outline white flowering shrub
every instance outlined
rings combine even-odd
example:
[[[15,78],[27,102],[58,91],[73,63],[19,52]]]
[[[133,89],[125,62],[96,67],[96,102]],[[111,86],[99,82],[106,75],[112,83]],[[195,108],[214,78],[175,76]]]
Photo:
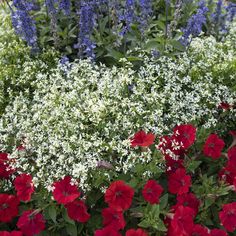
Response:
[[[4,113],[4,109],[9,102],[9,94],[10,90],[13,96],[13,97],[18,95],[19,91],[23,92],[27,90],[31,92],[35,89],[32,86],[31,82],[35,80],[35,74],[39,71],[44,72],[49,71],[56,66],[58,59],[58,53],[52,49],[43,51],[40,55],[31,56],[30,49],[20,40],[19,40],[11,26],[11,20],[9,15],[6,10],[2,9],[3,6],[1,4],[0,11],[0,17],[1,21],[0,28],[0,117]]]
[[[27,90],[17,96],[10,94],[12,102],[6,109],[1,119],[1,142],[0,146],[2,150],[12,152],[11,158],[18,158],[14,165],[18,170],[32,174],[36,185],[41,183],[49,189],[53,181],[69,174],[75,179],[80,179],[80,186],[84,189],[90,189],[91,185],[96,186],[120,173],[132,173],[136,167],[145,163],[144,173],[149,176],[158,171],[157,164],[161,169],[161,160],[157,152],[153,155],[150,150],[137,155],[137,150],[130,148],[130,138],[136,132],[141,129],[154,132],[157,138],[164,133],[168,133],[176,124],[185,123],[192,123],[199,128],[210,129],[228,130],[233,127],[236,113],[233,106],[227,111],[218,107],[223,102],[234,105],[236,101],[236,90],[232,85],[235,80],[235,65],[236,59],[234,47],[232,43],[235,39],[233,32],[225,43],[217,43],[212,36],[203,40],[195,39],[188,53],[183,54],[179,59],[172,59],[168,57],[157,59],[146,58],[144,64],[138,71],[134,71],[127,62],[125,67],[119,68],[115,67],[109,68],[102,65],[95,65],[88,61],[77,61],[69,65],[67,72],[59,66],[54,70],[40,70],[35,73],[35,80],[30,82],[34,90],[32,97]],[[18,81],[23,81],[30,76],[30,66],[25,68],[24,73],[19,76]],[[26,147],[25,151],[14,151],[18,144],[22,144]],[[114,168],[115,171],[103,170],[98,167],[105,165],[107,169]],[[230,71],[226,64],[232,66]]]

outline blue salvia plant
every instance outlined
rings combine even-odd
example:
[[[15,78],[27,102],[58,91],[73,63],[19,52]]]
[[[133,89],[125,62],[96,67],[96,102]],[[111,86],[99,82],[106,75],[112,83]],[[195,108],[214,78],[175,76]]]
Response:
[[[13,2],[14,10],[9,4],[11,11],[12,24],[15,30],[16,34],[20,36],[22,39],[26,41],[28,45],[32,48],[32,52],[33,52],[37,51],[38,47],[37,40],[37,31],[35,22],[33,18],[31,17],[30,12],[36,10],[38,10],[38,6],[36,5],[35,1],[20,0],[14,0]]]
[[[79,28],[78,41],[76,45],[75,46],[78,50],[78,54],[79,58],[89,57],[89,58],[93,59],[95,58],[94,49],[96,47],[94,42],[92,41],[91,37],[95,23],[96,17],[94,7],[95,6],[93,1],[88,1],[84,0],[86,1],[81,1],[81,3],[79,15],[80,19],[79,20]]]
[[[186,46],[190,44],[191,42],[192,37],[195,37],[199,35],[202,31],[203,25],[206,24],[206,14],[208,11],[208,6],[207,8],[204,1],[201,1],[199,4],[198,8],[197,13],[192,15],[189,19],[186,27],[182,29],[183,34],[181,40],[180,40],[182,44]]]

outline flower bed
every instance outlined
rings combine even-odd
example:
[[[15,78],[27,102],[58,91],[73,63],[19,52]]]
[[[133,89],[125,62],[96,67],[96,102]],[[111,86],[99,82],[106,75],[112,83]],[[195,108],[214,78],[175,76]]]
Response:
[[[134,49],[129,41],[127,54],[122,55],[105,47],[97,40],[96,61],[86,60],[73,60],[77,49],[68,53],[69,58],[60,56],[60,52],[45,48],[37,55],[36,35],[33,39],[30,51],[14,34],[9,25],[9,15],[0,12],[4,23],[0,26],[0,135],[0,236],[62,236],[110,236],[165,236],[236,236],[236,133],[235,129],[236,109],[236,24],[229,17],[229,13],[234,15],[234,4],[230,4],[226,15],[220,15],[216,12],[222,7],[220,0],[216,6],[214,2],[208,3],[208,7],[215,5],[211,16],[212,9],[207,9],[203,2],[187,14],[192,15],[187,22],[179,22],[178,27],[185,25],[182,38],[186,36],[185,52],[172,50],[177,41],[170,41],[162,34],[164,48],[159,54],[152,51],[156,46],[147,49],[145,45]],[[40,24],[48,21],[54,14],[50,13],[49,18],[39,9],[23,8],[37,6],[26,1],[22,1],[22,6],[18,0],[8,3],[13,6],[12,19],[15,27],[24,19],[32,20],[32,16],[37,16],[40,46],[50,44],[49,32],[42,36],[43,31]],[[194,27],[194,18],[210,35],[193,38],[200,34],[200,29]],[[29,43],[30,38],[26,31],[19,31],[19,26],[16,33]],[[129,37],[135,32],[135,22],[126,32]],[[63,3],[71,1],[60,1],[58,16],[65,10]],[[175,19],[159,19],[157,25],[161,27],[161,22],[170,23]],[[221,33],[225,22],[232,22],[227,25],[227,33]],[[155,7],[157,12],[162,11],[162,5]],[[181,36],[176,27],[172,33]],[[125,18],[120,25],[120,31],[125,25]],[[171,14],[172,4],[166,2]],[[152,35],[147,44],[153,44]],[[138,7],[134,14],[141,14]],[[64,53],[67,49],[63,47],[59,50]],[[206,19],[215,19],[211,22],[205,22]],[[98,63],[104,59],[106,65]],[[97,35],[96,29],[90,36]],[[82,5],[81,13],[87,5]],[[65,20],[64,15],[58,25]],[[33,33],[36,32],[32,21]],[[197,31],[189,34],[190,29]],[[104,50],[100,56],[98,50]],[[73,3],[69,10],[74,10]]]

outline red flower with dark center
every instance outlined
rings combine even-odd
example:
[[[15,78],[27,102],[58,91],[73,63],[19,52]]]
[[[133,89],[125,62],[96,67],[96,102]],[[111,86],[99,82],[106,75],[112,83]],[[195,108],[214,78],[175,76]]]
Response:
[[[212,229],[210,233],[210,236],[228,236],[228,235],[224,230],[218,229]]]
[[[199,224],[197,224],[193,226],[193,229],[190,235],[191,236],[210,236],[210,235],[207,228]]]
[[[157,149],[160,150],[165,157],[166,158],[176,159],[180,157],[185,151],[181,146],[181,145],[174,135],[170,136],[164,136],[160,137],[160,141],[158,145],[157,144]]]
[[[184,193],[186,194],[178,195],[177,198],[177,204],[172,207],[172,209],[176,209],[175,210],[180,206],[182,206],[180,205],[191,207],[189,208],[193,209],[195,217],[197,215],[199,206],[200,204],[200,202],[193,193]]]
[[[12,195],[4,194],[0,194],[0,222],[5,222],[5,223],[9,222],[15,217],[18,215],[18,211],[19,201],[16,196]]]
[[[26,210],[28,211],[24,211],[18,220],[17,225],[17,226],[22,232],[25,236],[33,236],[37,234],[38,234],[45,229],[45,221],[42,214],[32,210]]]
[[[90,215],[87,211],[87,208],[84,202],[80,200],[76,200],[72,202],[65,205],[65,207],[67,210],[68,216],[72,219],[81,223],[84,223],[88,221],[90,217]]]
[[[226,102],[221,102],[218,107],[219,108],[223,109],[224,110],[228,110],[233,107],[233,106]]]
[[[131,147],[141,146],[142,147],[147,147],[153,144],[155,139],[155,135],[152,133],[148,133],[148,135],[145,131],[141,130],[142,131],[137,132],[131,140]]]
[[[227,231],[232,232],[236,229],[236,202],[231,202],[233,203],[225,204],[224,203],[223,208],[221,212],[219,212],[219,217],[222,224]]]
[[[181,159],[175,160],[168,156],[165,156],[166,162],[166,174],[168,175],[175,172],[176,170],[180,168],[184,168],[184,163],[182,162],[185,162]]]
[[[80,196],[80,192],[78,190],[77,186],[71,184],[71,177],[69,176],[67,176],[62,179],[63,180],[58,181],[53,184],[54,187],[53,194],[54,199],[60,204],[67,204],[74,201],[74,200]]]
[[[148,234],[145,230],[139,228],[139,229],[134,230],[136,229],[131,229],[127,230],[125,236],[148,236]]]
[[[9,163],[8,154],[6,153],[0,153],[0,178],[5,178],[5,179],[9,178],[9,176],[13,174],[16,171],[11,167],[10,167]]]
[[[179,125],[175,127],[173,131],[174,131],[174,136],[178,141],[183,149],[188,149],[194,142],[196,138],[196,129],[193,125],[189,124],[185,124],[183,125]]]
[[[23,236],[22,232],[18,231],[14,231],[10,232],[6,231],[1,231],[0,234],[0,236]]]
[[[122,236],[119,232],[110,227],[106,227],[102,229],[100,229],[95,231],[94,236]]]
[[[158,184],[155,180],[148,180],[144,187],[142,191],[142,194],[145,200],[151,204],[157,204],[159,203],[159,199],[163,191],[163,190],[162,186]]]
[[[134,190],[129,185],[125,184],[125,182],[121,180],[119,180],[113,182],[106,191],[105,194],[105,202],[108,203],[109,207],[119,210],[127,210],[131,205],[134,194]]]
[[[232,162],[228,162],[226,166],[227,167],[222,168],[220,172],[218,174],[221,180],[223,180],[232,185],[234,181],[234,179],[236,175],[236,167]]]
[[[17,192],[17,197],[18,195],[19,200],[26,202],[30,201],[31,200],[31,196],[34,191],[34,186],[32,180],[32,176],[28,174],[22,174],[18,176],[17,176],[15,180],[14,181],[14,186]]]
[[[231,161],[233,165],[236,165],[236,146],[233,147],[229,149],[227,155],[228,153],[228,157],[230,163]]]
[[[212,157],[214,159],[218,159],[221,155],[222,149],[224,148],[225,144],[223,140],[219,138],[216,134],[210,134],[207,139],[204,145],[203,150],[204,155],[207,156]]]
[[[186,173],[185,169],[179,168],[181,169],[176,170],[176,172],[168,176],[168,191],[173,194],[177,194],[180,195],[188,192],[191,185],[191,179],[190,175],[186,175]]]
[[[193,220],[194,216],[194,212],[191,208],[182,206],[179,206],[176,210],[173,218],[170,223],[171,235],[169,232],[168,236],[170,235],[173,236],[189,236],[193,229],[194,224]]]
[[[103,222],[103,226],[106,227],[110,227],[117,231],[123,229],[125,229],[124,228],[126,224],[125,220],[123,216],[123,212],[121,211],[116,210],[111,208],[107,208],[102,210]]]

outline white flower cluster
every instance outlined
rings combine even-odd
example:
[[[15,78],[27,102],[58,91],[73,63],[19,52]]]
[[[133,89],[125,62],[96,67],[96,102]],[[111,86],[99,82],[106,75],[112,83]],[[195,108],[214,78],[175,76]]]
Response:
[[[129,138],[141,129],[154,132],[158,136],[168,132],[177,124],[193,122],[196,126],[213,127],[218,123],[218,115],[224,111],[218,109],[218,105],[223,101],[231,104],[236,102],[236,93],[222,83],[215,83],[213,71],[206,71],[204,75],[199,74],[197,80],[194,76],[197,67],[216,63],[219,50],[214,49],[219,45],[210,37],[202,43],[199,39],[193,40],[192,55],[183,54],[179,60],[175,60],[165,57],[155,60],[145,59],[144,65],[137,71],[132,70],[129,66],[121,68],[114,67],[108,68],[102,65],[97,66],[87,61],[77,61],[71,65],[71,69],[66,75],[58,68],[49,73],[39,71],[36,80],[32,85],[36,88],[32,100],[22,94],[12,99],[12,104],[8,106],[5,113],[0,121],[1,140],[0,145],[1,150],[9,150],[9,140],[22,141],[23,136],[26,149],[18,158],[19,151],[14,151],[11,156],[17,160],[15,166],[19,170],[32,173],[36,184],[42,184],[49,189],[53,181],[67,175],[80,180],[80,186],[84,189],[88,189],[92,186],[93,172],[98,170],[98,162],[105,161],[112,164],[116,171],[128,172],[135,164],[149,162],[153,156],[150,150],[141,154],[135,149],[131,149]],[[235,53],[230,52],[222,52],[221,57],[228,61],[235,60]],[[191,64],[197,56],[197,51],[207,54],[194,65]],[[235,109],[231,109],[227,115],[228,119],[235,119]],[[29,75],[25,70],[24,79]],[[231,74],[231,79],[235,79],[235,74]],[[152,175],[147,171],[144,175]],[[205,53],[204,48],[210,51]],[[209,61],[204,59],[209,56]]]

